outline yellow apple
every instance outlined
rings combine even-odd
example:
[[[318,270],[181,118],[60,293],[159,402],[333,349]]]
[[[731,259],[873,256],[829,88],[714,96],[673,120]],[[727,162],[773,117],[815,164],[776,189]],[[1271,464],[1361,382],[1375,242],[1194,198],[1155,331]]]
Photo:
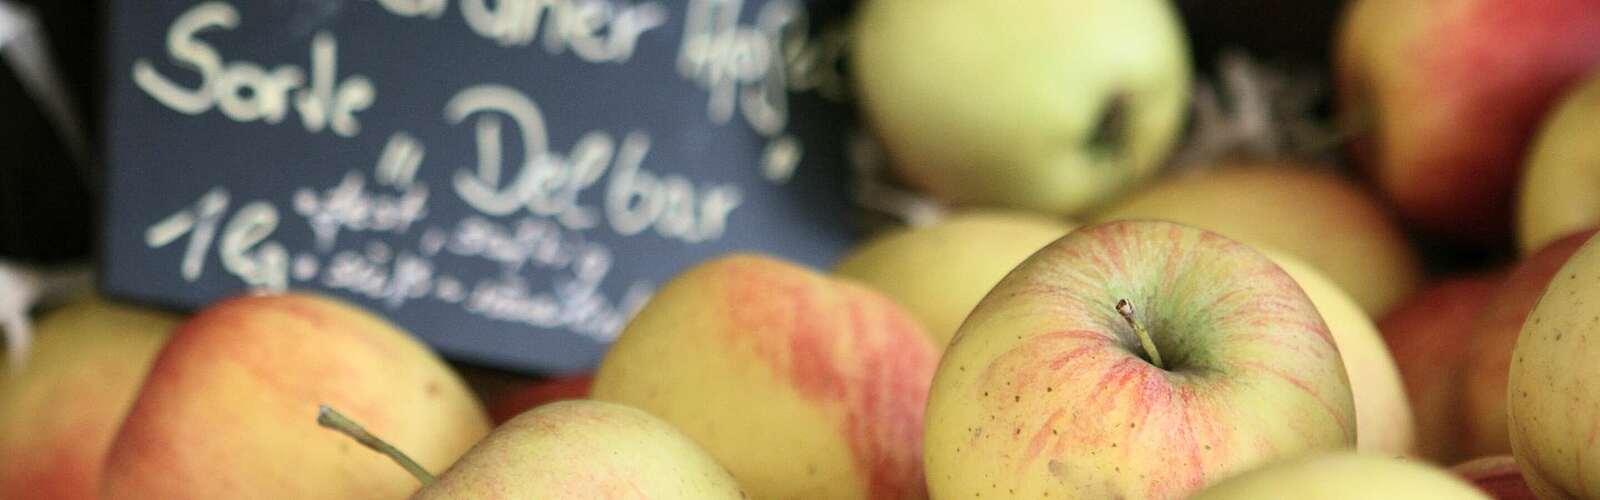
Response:
[[[1600,492],[1600,477],[1593,461],[1600,452],[1600,426],[1600,385],[1595,382],[1600,379],[1600,338],[1600,238],[1591,238],[1559,269],[1523,325],[1512,355],[1507,390],[1508,423],[1512,450],[1528,484],[1543,499],[1594,498],[1594,492]]]
[[[1507,419],[1507,383],[1514,348],[1531,312],[1564,264],[1596,233],[1591,230],[1567,236],[1525,257],[1511,269],[1479,315],[1467,343],[1469,347],[1461,378],[1463,422],[1466,432],[1462,437],[1462,445],[1470,457],[1511,453],[1511,449]]]
[[[1270,465],[1224,481],[1195,496],[1190,500],[1352,500],[1356,499],[1375,500],[1401,499],[1412,500],[1490,500],[1488,496],[1463,480],[1442,469],[1420,463],[1392,457],[1356,454],[1347,452],[1312,456]]]
[[[932,226],[897,230],[867,241],[850,252],[834,268],[836,275],[855,279],[894,298],[919,319],[942,350],[972,309],[999,280],[1037,250],[1067,233],[1072,227],[1065,221],[1025,212],[990,210],[973,210],[956,214]]]
[[[1546,120],[1532,147],[1523,176],[1518,199],[1517,230],[1519,247],[1525,253],[1530,253],[1563,236],[1600,225],[1600,140],[1596,140],[1594,132],[1600,129],[1600,74],[1596,74],[1569,95]]]
[[[1297,164],[1250,164],[1224,166],[1191,175],[1171,178],[1141,190],[1098,215],[1099,220],[1134,219],[1164,219],[1209,229],[1248,244],[1279,249],[1314,266],[1357,301],[1370,316],[1381,316],[1420,287],[1422,275],[1419,261],[1396,221],[1377,198],[1349,180]]]
[[[1311,300],[1323,318],[1337,345],[1350,383],[1355,405],[1358,434],[1358,450],[1365,452],[1392,455],[1406,455],[1414,452],[1415,438],[1415,423],[1400,372],[1378,329],[1371,319],[1350,296],[1311,266],[1282,252],[1264,249],[1265,253],[1296,281]]]
[[[157,353],[181,318],[172,314],[113,303],[98,299],[85,299],[54,310],[40,318],[28,365],[18,373],[0,369],[0,458],[0,498],[15,499],[98,500],[100,479],[108,449]]]
[[[590,400],[557,401],[523,413],[496,428],[439,477],[416,494],[412,500],[498,499],[569,500],[638,498],[656,500],[742,500],[747,498],[732,477],[711,456],[671,425],[643,411],[623,405]]]

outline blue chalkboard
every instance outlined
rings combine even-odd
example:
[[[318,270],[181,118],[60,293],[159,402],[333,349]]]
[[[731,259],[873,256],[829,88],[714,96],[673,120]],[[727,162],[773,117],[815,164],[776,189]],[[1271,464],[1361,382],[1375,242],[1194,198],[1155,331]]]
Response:
[[[846,148],[860,135],[849,114],[838,69],[841,3],[793,0],[230,0],[224,1],[116,0],[110,14],[106,142],[109,175],[101,285],[111,295],[192,309],[246,290],[310,289],[349,298],[391,318],[452,358],[521,371],[561,374],[591,367],[634,310],[665,280],[697,261],[734,250],[767,252],[816,266],[828,265],[852,239]]]

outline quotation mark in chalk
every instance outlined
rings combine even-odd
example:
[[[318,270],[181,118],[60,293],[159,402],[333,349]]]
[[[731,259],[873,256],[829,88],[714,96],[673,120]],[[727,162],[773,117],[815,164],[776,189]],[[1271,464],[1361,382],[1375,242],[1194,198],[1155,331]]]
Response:
[[[417,172],[423,160],[425,148],[416,138],[405,132],[397,132],[388,139],[375,167],[375,177],[379,184],[398,187],[408,187],[414,183]]]

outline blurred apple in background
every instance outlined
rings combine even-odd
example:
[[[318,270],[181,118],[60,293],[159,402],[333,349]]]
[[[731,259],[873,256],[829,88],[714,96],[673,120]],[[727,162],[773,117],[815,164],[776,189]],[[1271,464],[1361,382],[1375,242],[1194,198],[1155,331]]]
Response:
[[[557,402],[528,411],[500,426],[474,446],[432,484],[417,492],[415,500],[446,499],[599,499],[642,498],[656,500],[682,499],[733,500],[749,499],[729,473],[708,454],[671,425],[641,410],[618,404],[587,400]]]
[[[1498,244],[1511,234],[1512,198],[1527,148],[1542,117],[1566,91],[1600,64],[1600,0],[1545,0],[1534,2],[1515,0],[1357,0],[1350,5],[1341,29],[1335,64],[1340,111],[1349,125],[1361,131],[1353,151],[1407,218],[1427,231],[1464,241]]]
[[[1040,248],[1066,234],[1073,227],[1065,221],[1021,211],[973,210],[958,213],[932,226],[901,229],[873,238],[851,251],[834,267],[836,275],[855,279],[894,298],[921,321],[941,351],[976,304],[1010,271]]]
[[[1413,454],[1415,442],[1415,422],[1398,367],[1373,321],[1349,295],[1316,269],[1297,259],[1277,250],[1261,249],[1297,282],[1316,307],[1334,338],[1347,374],[1355,404],[1358,434],[1357,450],[1394,456]]]
[[[505,422],[529,410],[547,403],[564,400],[583,399],[588,397],[593,381],[593,374],[576,375],[529,382],[505,395],[495,398],[488,409],[491,420],[497,425]]]
[[[1169,0],[1016,0],[1002,7],[968,0],[867,0],[860,5],[853,32],[852,72],[865,118],[885,146],[895,172],[910,185],[953,203],[1008,206],[1058,214],[1073,214],[1113,198],[1155,172],[1181,134],[1190,88],[1191,71],[1186,36]]]
[[[1513,268],[1478,318],[1473,329],[1462,382],[1464,390],[1463,407],[1467,432],[1464,442],[1468,456],[1503,454],[1511,452],[1506,419],[1507,378],[1513,350],[1526,320],[1555,275],[1567,261],[1596,231],[1591,230],[1564,238],[1525,258]]]
[[[1332,453],[1272,464],[1229,479],[1195,496],[1189,500],[1279,500],[1291,498],[1298,500],[1382,500],[1395,499],[1418,500],[1489,500],[1486,496],[1471,485],[1442,469],[1394,457],[1348,453]]]
[[[623,403],[649,412],[676,426],[710,452],[754,498],[909,499],[926,497],[922,468],[922,426],[925,401],[939,351],[917,320],[886,296],[850,281],[828,277],[806,268],[764,256],[733,254],[703,262],[673,278],[639,311],[605,355],[594,379],[593,399]]]
[[[1272,461],[1308,452],[1355,447],[1357,434],[1355,405],[1336,344],[1315,307],[1292,278],[1255,249],[1206,231],[1165,221],[1110,222],[1079,229],[1036,253],[999,283],[968,318],[941,360],[927,406],[926,453],[928,486],[934,498],[1181,498],[1217,480]]]
[[[406,498],[419,485],[389,461],[319,427],[315,420],[321,403],[341,408],[406,451],[429,470],[443,470],[490,430],[489,418],[461,380],[437,356],[405,332],[358,307],[320,296],[290,294],[243,296],[211,305],[178,328],[158,355],[109,451],[102,489],[104,499],[258,499]]]
[[[181,318],[175,315],[88,298],[46,313],[37,323],[35,342],[26,367],[14,373],[0,363],[0,454],[0,498],[19,499],[87,500],[99,498],[100,477],[107,451],[157,352]]]
[[[1464,458],[1463,443],[1466,435],[1462,403],[1464,392],[1460,382],[1470,347],[1471,333],[1477,319],[1503,280],[1503,273],[1488,273],[1446,279],[1425,288],[1402,304],[1379,322],[1379,328],[1400,370],[1416,423],[1416,454],[1441,465],[1455,463]]]
[[[1165,180],[1133,194],[1097,215],[1098,220],[1153,218],[1179,222],[1215,231],[1244,243],[1282,250],[1317,268],[1358,301],[1369,315],[1381,316],[1418,288],[1422,275],[1418,260],[1401,230],[1377,198],[1349,180],[1327,172],[1313,171],[1311,166],[1291,164],[1250,164],[1225,166]]]
[[[1509,455],[1498,455],[1479,458],[1454,466],[1452,471],[1473,484],[1495,500],[1536,500],[1536,497],[1523,478],[1520,468],[1513,457]]]
[[[1517,223],[1519,248],[1525,253],[1530,253],[1565,235],[1600,225],[1600,143],[1595,133],[1600,127],[1600,74],[1596,74],[1567,97],[1545,122],[1531,150],[1519,193]]]
[[[1593,492],[1600,492],[1600,476],[1592,460],[1599,452],[1600,414],[1600,364],[1600,288],[1600,237],[1586,242],[1556,273],[1527,319],[1513,351],[1506,394],[1510,437],[1514,454],[1528,484],[1542,499],[1593,498]]]

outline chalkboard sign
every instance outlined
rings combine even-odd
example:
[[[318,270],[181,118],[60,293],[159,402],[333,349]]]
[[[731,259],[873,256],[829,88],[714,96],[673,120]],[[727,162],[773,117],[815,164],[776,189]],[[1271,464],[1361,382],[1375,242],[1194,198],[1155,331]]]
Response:
[[[228,1],[114,0],[111,7],[106,135],[109,174],[102,288],[114,296],[191,308],[246,290],[312,289],[352,299],[398,322],[452,358],[517,370],[559,374],[591,367],[628,318],[664,280],[698,261],[733,250],[763,251],[817,266],[829,264],[851,240],[845,151],[861,134],[848,118],[838,61],[843,41],[838,6],[799,0],[234,0]]]

